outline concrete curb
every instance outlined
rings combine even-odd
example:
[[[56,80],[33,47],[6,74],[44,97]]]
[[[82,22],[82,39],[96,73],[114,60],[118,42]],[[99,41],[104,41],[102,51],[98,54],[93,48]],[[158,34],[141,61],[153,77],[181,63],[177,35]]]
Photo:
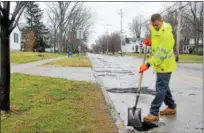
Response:
[[[125,126],[122,120],[118,114],[116,109],[109,95],[108,96],[108,92],[107,92],[105,87],[102,82],[97,75],[94,69],[94,66],[93,68],[92,66],[93,75],[96,81],[96,83],[100,88],[103,94],[107,105],[108,105],[108,109],[114,122],[115,122],[115,124],[118,130],[118,133],[129,133],[129,132]],[[91,61],[90,57],[89,60]],[[91,65],[93,66],[93,64]]]
[[[101,81],[99,79],[97,75],[94,70],[93,68],[93,74],[95,78],[97,85],[100,87],[103,94],[106,102],[108,106],[109,111],[113,119],[118,130],[118,133],[128,133],[128,131],[125,126],[122,120],[118,114],[116,109],[109,95],[108,96],[108,92],[107,92],[105,87]]]

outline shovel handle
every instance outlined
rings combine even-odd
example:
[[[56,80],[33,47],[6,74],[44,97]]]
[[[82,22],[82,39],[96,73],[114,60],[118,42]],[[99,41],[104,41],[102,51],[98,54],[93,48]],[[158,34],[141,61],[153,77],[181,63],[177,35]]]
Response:
[[[135,107],[136,109],[139,99],[141,86],[142,84],[143,73],[144,72],[140,73],[140,75],[138,87],[136,97]],[[145,46],[145,50],[144,54],[143,63],[144,64],[146,60],[147,50],[147,46]]]

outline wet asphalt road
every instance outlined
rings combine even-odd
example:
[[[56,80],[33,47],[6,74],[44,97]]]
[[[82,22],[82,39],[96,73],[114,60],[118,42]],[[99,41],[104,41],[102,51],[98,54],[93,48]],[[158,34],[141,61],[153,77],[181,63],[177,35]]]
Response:
[[[202,119],[203,117],[203,94],[202,90],[203,86],[203,70],[201,64],[178,64],[178,68],[172,75],[170,83],[170,87],[172,91],[172,94],[177,104],[177,116],[160,116],[160,122],[156,123],[159,127],[148,131],[148,133],[158,133],[160,132],[165,133],[169,133],[194,132],[198,133],[203,131]],[[128,107],[133,107],[135,100],[135,92],[121,93],[126,92],[128,88],[135,89],[138,85],[139,76],[138,72],[139,66],[142,62],[142,60],[138,58],[134,57],[127,57],[129,56],[119,57],[109,56],[103,55],[89,54],[89,57],[93,65],[94,70],[97,76],[103,85],[107,90],[110,97],[120,117],[123,121],[126,126],[127,124],[127,111]],[[143,93],[141,94],[138,106],[142,108],[142,117],[149,113],[149,108],[152,100],[154,96],[152,92],[154,92],[155,88],[155,79],[156,75],[154,74],[152,69],[150,69],[144,73],[142,85],[144,88],[148,86],[148,94]],[[133,129],[130,127],[125,127],[129,130]],[[166,107],[163,103],[162,108]]]

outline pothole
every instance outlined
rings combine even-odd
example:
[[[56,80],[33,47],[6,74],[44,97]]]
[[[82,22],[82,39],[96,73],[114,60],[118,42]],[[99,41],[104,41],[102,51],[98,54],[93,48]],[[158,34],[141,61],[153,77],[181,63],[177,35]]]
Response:
[[[146,123],[148,122],[143,122],[142,125],[142,127],[134,127],[135,130],[140,131],[147,131],[157,127],[159,126],[153,123],[148,123],[150,122]]]
[[[107,89],[108,92],[115,93],[136,93],[138,88],[110,88],[112,89]],[[156,93],[156,91],[149,89],[147,89],[149,88],[144,86],[142,87],[141,88],[140,93],[143,94],[155,95]]]

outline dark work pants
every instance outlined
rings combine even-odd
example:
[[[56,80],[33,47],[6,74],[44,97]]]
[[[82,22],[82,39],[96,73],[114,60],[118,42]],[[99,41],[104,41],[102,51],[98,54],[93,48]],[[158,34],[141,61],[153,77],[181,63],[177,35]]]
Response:
[[[159,110],[163,102],[170,108],[176,108],[176,106],[175,102],[172,97],[171,91],[169,87],[169,83],[171,75],[171,73],[157,73],[156,86],[156,95],[151,104],[150,113],[150,114],[158,116],[159,114]]]

